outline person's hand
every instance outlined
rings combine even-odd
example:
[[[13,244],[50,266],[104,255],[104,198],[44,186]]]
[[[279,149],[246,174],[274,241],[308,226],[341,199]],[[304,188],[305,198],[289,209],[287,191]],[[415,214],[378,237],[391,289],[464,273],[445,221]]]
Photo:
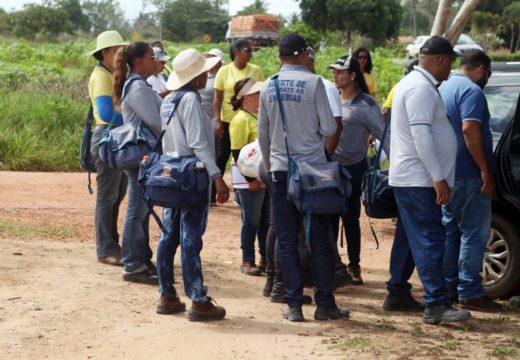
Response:
[[[483,171],[481,172],[481,176],[483,183],[483,187],[482,185],[481,191],[484,195],[491,196],[495,193],[495,181],[493,173],[490,171]]]
[[[368,138],[368,140],[367,144],[369,145],[374,143],[376,139],[371,133]]]
[[[216,192],[216,202],[220,204],[226,203],[230,195],[228,186],[227,186],[222,177],[217,177],[214,181]]]
[[[436,204],[440,206],[445,205],[449,202],[450,198],[450,190],[446,180],[442,179],[444,180],[436,181],[434,183],[434,187],[436,194]]]
[[[220,119],[215,119],[215,135],[218,137],[222,137],[224,132],[222,122]]]
[[[259,180],[257,179],[253,181],[248,183],[249,187],[249,190],[255,192],[260,191],[262,188],[263,183]]]

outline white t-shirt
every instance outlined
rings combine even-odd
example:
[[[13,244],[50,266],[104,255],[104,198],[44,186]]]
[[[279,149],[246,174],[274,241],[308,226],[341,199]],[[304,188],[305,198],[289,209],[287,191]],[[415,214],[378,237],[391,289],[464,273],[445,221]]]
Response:
[[[416,66],[414,71],[400,81],[394,95],[391,111],[391,142],[389,184],[398,187],[433,187],[432,177],[419,157],[416,148],[411,132],[411,125],[419,125],[424,124],[429,125],[435,149],[435,155],[440,164],[445,179],[450,187],[454,186],[455,165],[457,149],[456,138],[451,124],[448,118],[445,106],[436,88],[437,82],[435,78],[425,70]]]
[[[149,77],[147,79],[148,84],[152,86],[153,90],[158,93],[160,93],[166,90],[167,90],[166,85],[166,79],[164,75],[162,74],[157,74]]]
[[[321,77],[326,89],[327,97],[334,117],[342,117],[341,100],[340,92],[337,88],[332,82],[325,78]]]

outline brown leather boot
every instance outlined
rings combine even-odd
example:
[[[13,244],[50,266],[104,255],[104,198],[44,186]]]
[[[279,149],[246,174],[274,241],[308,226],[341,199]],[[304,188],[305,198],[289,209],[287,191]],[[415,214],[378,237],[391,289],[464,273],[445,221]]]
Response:
[[[172,314],[186,311],[186,304],[179,299],[178,295],[173,296],[171,295],[162,294],[156,307],[156,312],[159,314]]]
[[[190,321],[205,321],[220,320],[224,318],[226,314],[226,310],[222,307],[217,305],[215,301],[210,297],[208,297],[208,300],[204,302],[193,301],[191,308],[188,312],[188,317]]]

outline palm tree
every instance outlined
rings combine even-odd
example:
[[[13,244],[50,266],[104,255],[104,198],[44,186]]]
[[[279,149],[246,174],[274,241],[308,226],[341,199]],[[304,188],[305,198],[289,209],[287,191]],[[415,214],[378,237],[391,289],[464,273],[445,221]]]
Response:
[[[452,5],[453,5],[453,0],[440,0],[439,3],[433,26],[432,27],[430,35],[437,35],[442,36],[444,33]]]

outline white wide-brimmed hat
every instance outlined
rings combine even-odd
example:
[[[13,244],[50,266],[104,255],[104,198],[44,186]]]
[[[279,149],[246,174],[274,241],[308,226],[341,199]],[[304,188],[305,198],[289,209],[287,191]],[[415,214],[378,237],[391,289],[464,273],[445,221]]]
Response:
[[[208,71],[216,65],[220,61],[220,57],[213,57],[205,59],[197,50],[191,48],[182,51],[173,59],[172,64],[173,71],[169,77],[166,86],[168,90],[176,90],[182,87],[201,74]]]
[[[100,33],[97,38],[96,49],[87,53],[87,56],[91,56],[97,52],[110,47],[117,46],[129,45],[129,43],[124,41],[121,35],[116,30],[110,30]]]
[[[237,99],[241,99],[244,96],[254,94],[261,91],[262,87],[263,89],[264,82],[259,82],[255,79],[254,78],[250,78],[243,86],[238,93],[236,97]]]

